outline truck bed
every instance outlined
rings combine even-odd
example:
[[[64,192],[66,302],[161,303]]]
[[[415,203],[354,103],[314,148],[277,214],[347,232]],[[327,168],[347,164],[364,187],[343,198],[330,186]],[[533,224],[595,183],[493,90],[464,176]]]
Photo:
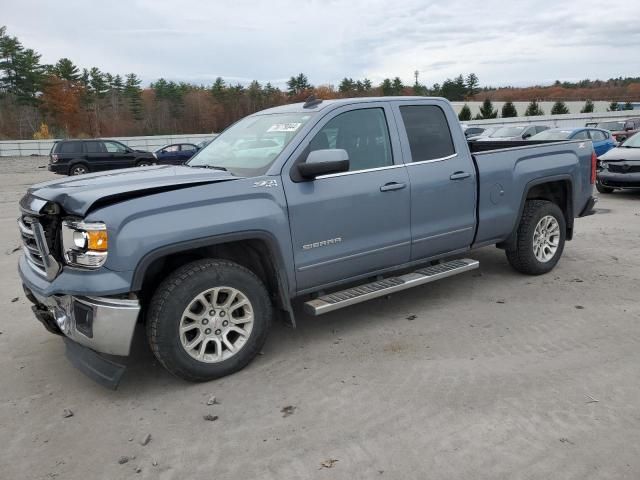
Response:
[[[502,241],[509,236],[516,227],[525,200],[524,196],[534,184],[552,181],[564,184],[572,194],[571,201],[572,211],[567,220],[568,225],[573,225],[573,217],[580,214],[591,197],[593,186],[590,182],[592,157],[593,150],[590,141],[573,140],[571,141],[549,141],[469,142],[478,174],[477,230],[474,246],[488,245]]]

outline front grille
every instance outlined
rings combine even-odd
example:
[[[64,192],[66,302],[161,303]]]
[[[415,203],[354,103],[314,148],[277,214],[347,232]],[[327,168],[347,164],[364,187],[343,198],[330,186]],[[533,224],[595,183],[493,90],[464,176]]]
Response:
[[[621,164],[609,163],[608,166],[609,171],[616,173],[640,173],[640,165],[635,165]]]
[[[46,270],[42,252],[40,250],[35,239],[34,230],[33,232],[34,217],[26,215],[22,215],[18,220],[19,227],[23,243],[23,250],[27,259],[31,265],[37,272],[43,276],[46,276]]]
[[[48,203],[38,199],[34,200],[27,195],[21,200],[20,205],[22,214],[18,220],[18,225],[23,245],[24,254],[30,266],[39,274],[51,281],[59,272],[60,246],[59,230],[60,224],[59,216],[54,213],[42,214],[42,208]],[[52,209],[57,213],[57,207]]]

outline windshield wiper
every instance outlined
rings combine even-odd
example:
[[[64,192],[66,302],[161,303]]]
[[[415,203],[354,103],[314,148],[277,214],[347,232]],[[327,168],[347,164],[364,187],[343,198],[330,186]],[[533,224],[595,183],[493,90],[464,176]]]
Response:
[[[228,171],[228,169],[224,167],[220,166],[217,166],[204,164],[202,165],[188,165],[189,167],[194,168],[204,168],[217,170],[224,171]]]

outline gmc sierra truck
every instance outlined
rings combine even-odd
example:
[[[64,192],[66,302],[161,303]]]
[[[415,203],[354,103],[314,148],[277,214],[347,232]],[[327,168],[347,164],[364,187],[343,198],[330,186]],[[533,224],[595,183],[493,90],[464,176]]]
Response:
[[[292,299],[303,296],[309,313],[317,315],[478,268],[478,261],[462,257],[471,249],[492,245],[505,250],[510,265],[523,274],[539,275],[553,270],[574,230],[574,219],[593,213],[596,160],[590,141],[530,142],[515,141],[467,143],[451,105],[444,98],[394,97],[309,101],[265,110],[245,118],[227,129],[183,166],[155,166],[82,175],[34,185],[20,201],[19,229],[25,247],[18,271],[37,318],[51,332],[63,336],[71,362],[98,381],[115,388],[123,374],[136,324],[143,324],[152,352],[168,371],[190,381],[207,381],[242,369],[261,349],[275,314],[295,325]]]

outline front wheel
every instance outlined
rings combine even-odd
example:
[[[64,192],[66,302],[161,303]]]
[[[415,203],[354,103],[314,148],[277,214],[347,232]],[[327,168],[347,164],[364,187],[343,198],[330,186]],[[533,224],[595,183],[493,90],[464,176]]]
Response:
[[[562,211],[559,206],[549,201],[541,200],[531,200],[526,202],[517,233],[517,242],[506,250],[506,256],[511,266],[519,272],[531,275],[538,275],[546,273],[553,269],[559,260],[562,254],[566,237],[566,222]]]
[[[152,165],[151,161],[146,160],[142,160],[136,163],[136,167],[147,167]]]
[[[193,262],[176,270],[160,285],[152,298],[147,320],[147,335],[152,351],[165,368],[173,374],[189,381],[207,381],[233,373],[243,368],[254,358],[263,346],[271,323],[272,307],[268,293],[260,279],[248,269],[230,261],[207,259]]]

